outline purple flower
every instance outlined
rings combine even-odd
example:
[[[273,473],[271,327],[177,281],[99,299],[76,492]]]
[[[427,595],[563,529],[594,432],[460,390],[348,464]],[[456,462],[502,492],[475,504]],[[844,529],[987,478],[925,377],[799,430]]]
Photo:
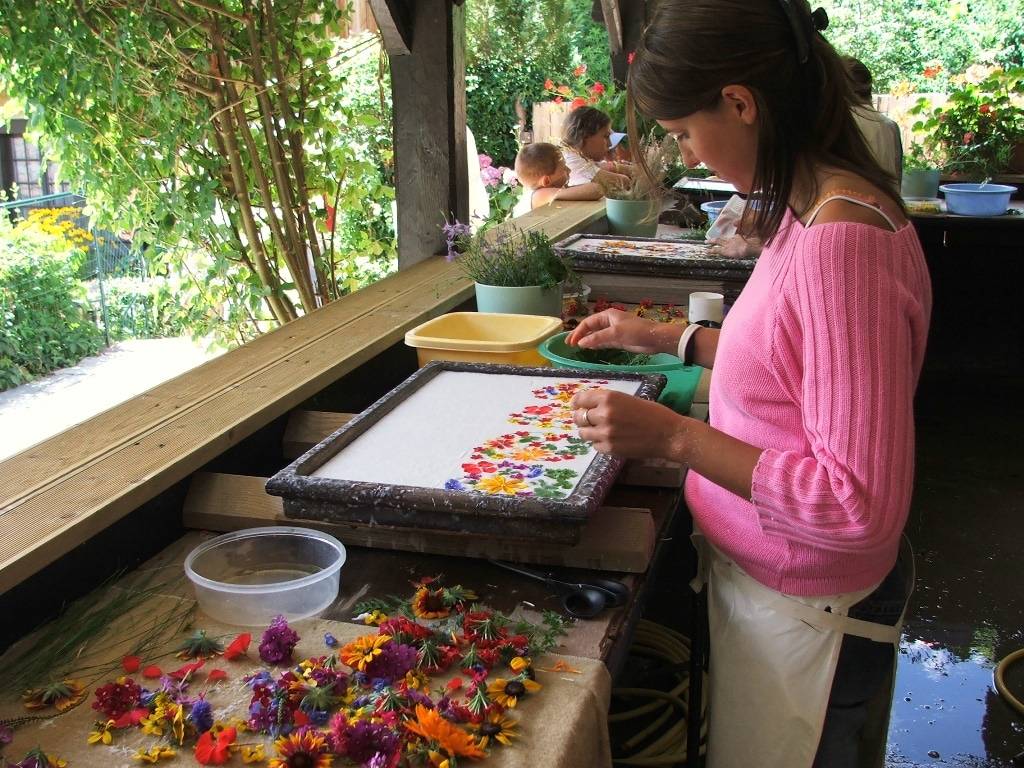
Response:
[[[378,752],[365,764],[367,768],[386,768],[388,763],[388,756],[382,752]]]
[[[277,616],[263,634],[259,649],[260,658],[266,663],[275,664],[290,660],[295,646],[299,640],[298,634],[292,630],[283,616]]]
[[[381,654],[375,657],[366,667],[365,673],[372,679],[376,680],[380,679],[392,682],[404,678],[407,672],[415,667],[418,661],[418,650],[412,646],[391,642],[384,645],[381,649]]]
[[[445,482],[444,488],[447,490],[465,490],[464,484],[455,479],[451,479]]]
[[[213,725],[214,719],[211,705],[201,695],[198,700],[192,704],[191,710],[189,714],[189,718],[196,728],[197,732],[202,733],[209,730]]]
[[[535,478],[539,476],[543,475],[544,470],[541,465],[537,465],[532,467],[527,475],[528,478]]]
[[[252,675],[247,676],[243,679],[251,689],[255,689],[258,686],[269,686],[273,684],[273,679],[268,670],[262,670]]]
[[[349,723],[343,719],[336,718],[333,724],[333,738],[335,752],[358,764],[368,763],[380,754],[390,757],[400,746],[399,737],[389,726],[383,723],[375,724],[362,719],[354,723]]]
[[[485,154],[478,154],[478,161],[481,169],[484,169],[492,167],[493,161],[491,157]]]
[[[462,238],[471,236],[471,226],[455,220],[451,223],[446,223],[442,228],[446,239],[447,249],[446,259],[450,262],[454,260],[458,255],[458,250],[459,242]]]
[[[10,744],[13,739],[13,730],[7,726],[0,726],[0,749],[8,744]]]
[[[338,646],[338,641],[331,633],[327,632],[324,636],[324,642],[327,647],[334,648]]]

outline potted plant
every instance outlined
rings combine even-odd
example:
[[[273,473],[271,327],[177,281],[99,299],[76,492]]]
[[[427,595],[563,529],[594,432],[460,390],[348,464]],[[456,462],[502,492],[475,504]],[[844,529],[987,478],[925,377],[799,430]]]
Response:
[[[938,187],[940,179],[940,163],[934,159],[934,153],[930,152],[922,142],[913,142],[903,157],[903,172],[901,184],[901,194],[903,198],[912,199],[937,198],[938,194]]]
[[[561,314],[563,285],[577,290],[581,282],[567,259],[556,254],[548,237],[539,231],[523,232],[509,226],[472,233],[468,226],[457,221],[444,227],[448,248],[448,261],[455,261],[465,274],[474,280],[478,312],[540,315],[557,317]]]
[[[664,180],[678,153],[678,147],[673,137],[665,136],[661,141],[651,139],[640,147],[644,161],[633,175],[629,184],[623,187],[606,189],[606,213],[611,234],[646,237],[652,237],[656,234],[662,199],[665,189]]]
[[[966,73],[954,79],[955,87],[944,104],[935,107],[927,98],[920,98],[909,113],[920,118],[913,124],[913,131],[926,134],[927,138],[945,157],[944,170],[965,180],[986,180],[997,174],[1010,170],[1017,147],[1024,138],[1024,68],[1005,70],[997,66],[989,67],[973,66]]]

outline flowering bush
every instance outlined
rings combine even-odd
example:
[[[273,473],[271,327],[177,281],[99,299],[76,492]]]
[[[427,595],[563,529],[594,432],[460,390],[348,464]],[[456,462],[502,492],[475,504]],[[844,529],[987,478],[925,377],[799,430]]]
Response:
[[[1015,145],[1024,139],[1024,69],[1003,70],[999,67],[984,67],[975,65],[962,75],[950,79],[956,85],[945,104],[936,107],[929,99],[922,97],[909,112],[919,118],[913,125],[913,131],[924,134],[925,150],[938,152],[945,169],[983,178],[1008,170]]]
[[[599,102],[604,94],[608,92],[608,88],[600,81],[591,81],[586,77],[587,69],[587,64],[581,64],[573,70],[574,83],[570,84],[556,84],[551,78],[545,79],[544,87],[545,91],[552,96],[555,102],[560,104],[569,100],[573,109],[581,106],[590,105],[600,107]]]
[[[569,281],[579,281],[567,259],[556,254],[548,237],[540,232],[519,232],[511,228],[496,232],[484,231],[472,234],[468,226],[457,221],[444,227],[448,248],[447,260],[456,262],[468,277],[481,284],[505,287],[541,286],[547,288]]]
[[[489,223],[499,223],[504,221],[510,216],[519,196],[521,187],[513,169],[495,164],[490,156],[485,154],[478,155],[481,176],[489,198],[490,208]]]

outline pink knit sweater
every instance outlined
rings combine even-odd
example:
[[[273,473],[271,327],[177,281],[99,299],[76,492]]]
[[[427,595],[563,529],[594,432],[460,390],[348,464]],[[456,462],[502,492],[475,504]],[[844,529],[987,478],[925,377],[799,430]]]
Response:
[[[788,211],[778,236],[764,250],[749,281],[726,318],[719,341],[710,392],[710,425],[764,450],[753,472],[752,499],[743,499],[691,471],[686,480],[686,499],[696,523],[713,545],[761,583],[789,595],[820,596],[866,589],[881,581],[894,564],[911,497],[914,455],[913,396],[923,360],[931,306],[930,280],[922,250],[911,223],[896,232],[858,223],[817,224],[807,228]]]

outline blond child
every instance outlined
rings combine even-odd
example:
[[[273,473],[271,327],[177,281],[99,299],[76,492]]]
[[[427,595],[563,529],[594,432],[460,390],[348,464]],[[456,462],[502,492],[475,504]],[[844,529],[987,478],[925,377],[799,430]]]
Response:
[[[581,106],[571,111],[564,121],[562,127],[562,143],[563,155],[570,172],[569,185],[573,186],[593,181],[597,181],[606,185],[624,186],[629,183],[632,167],[630,163],[616,161],[609,159],[611,148],[611,119],[605,112],[589,106]]]
[[[515,172],[523,187],[521,198],[513,210],[513,216],[521,216],[534,209],[558,200],[582,201],[599,200],[605,195],[602,185],[594,181],[575,186],[567,186],[569,179],[569,172],[559,147],[549,143],[535,143],[524,146],[517,155],[515,162]]]

